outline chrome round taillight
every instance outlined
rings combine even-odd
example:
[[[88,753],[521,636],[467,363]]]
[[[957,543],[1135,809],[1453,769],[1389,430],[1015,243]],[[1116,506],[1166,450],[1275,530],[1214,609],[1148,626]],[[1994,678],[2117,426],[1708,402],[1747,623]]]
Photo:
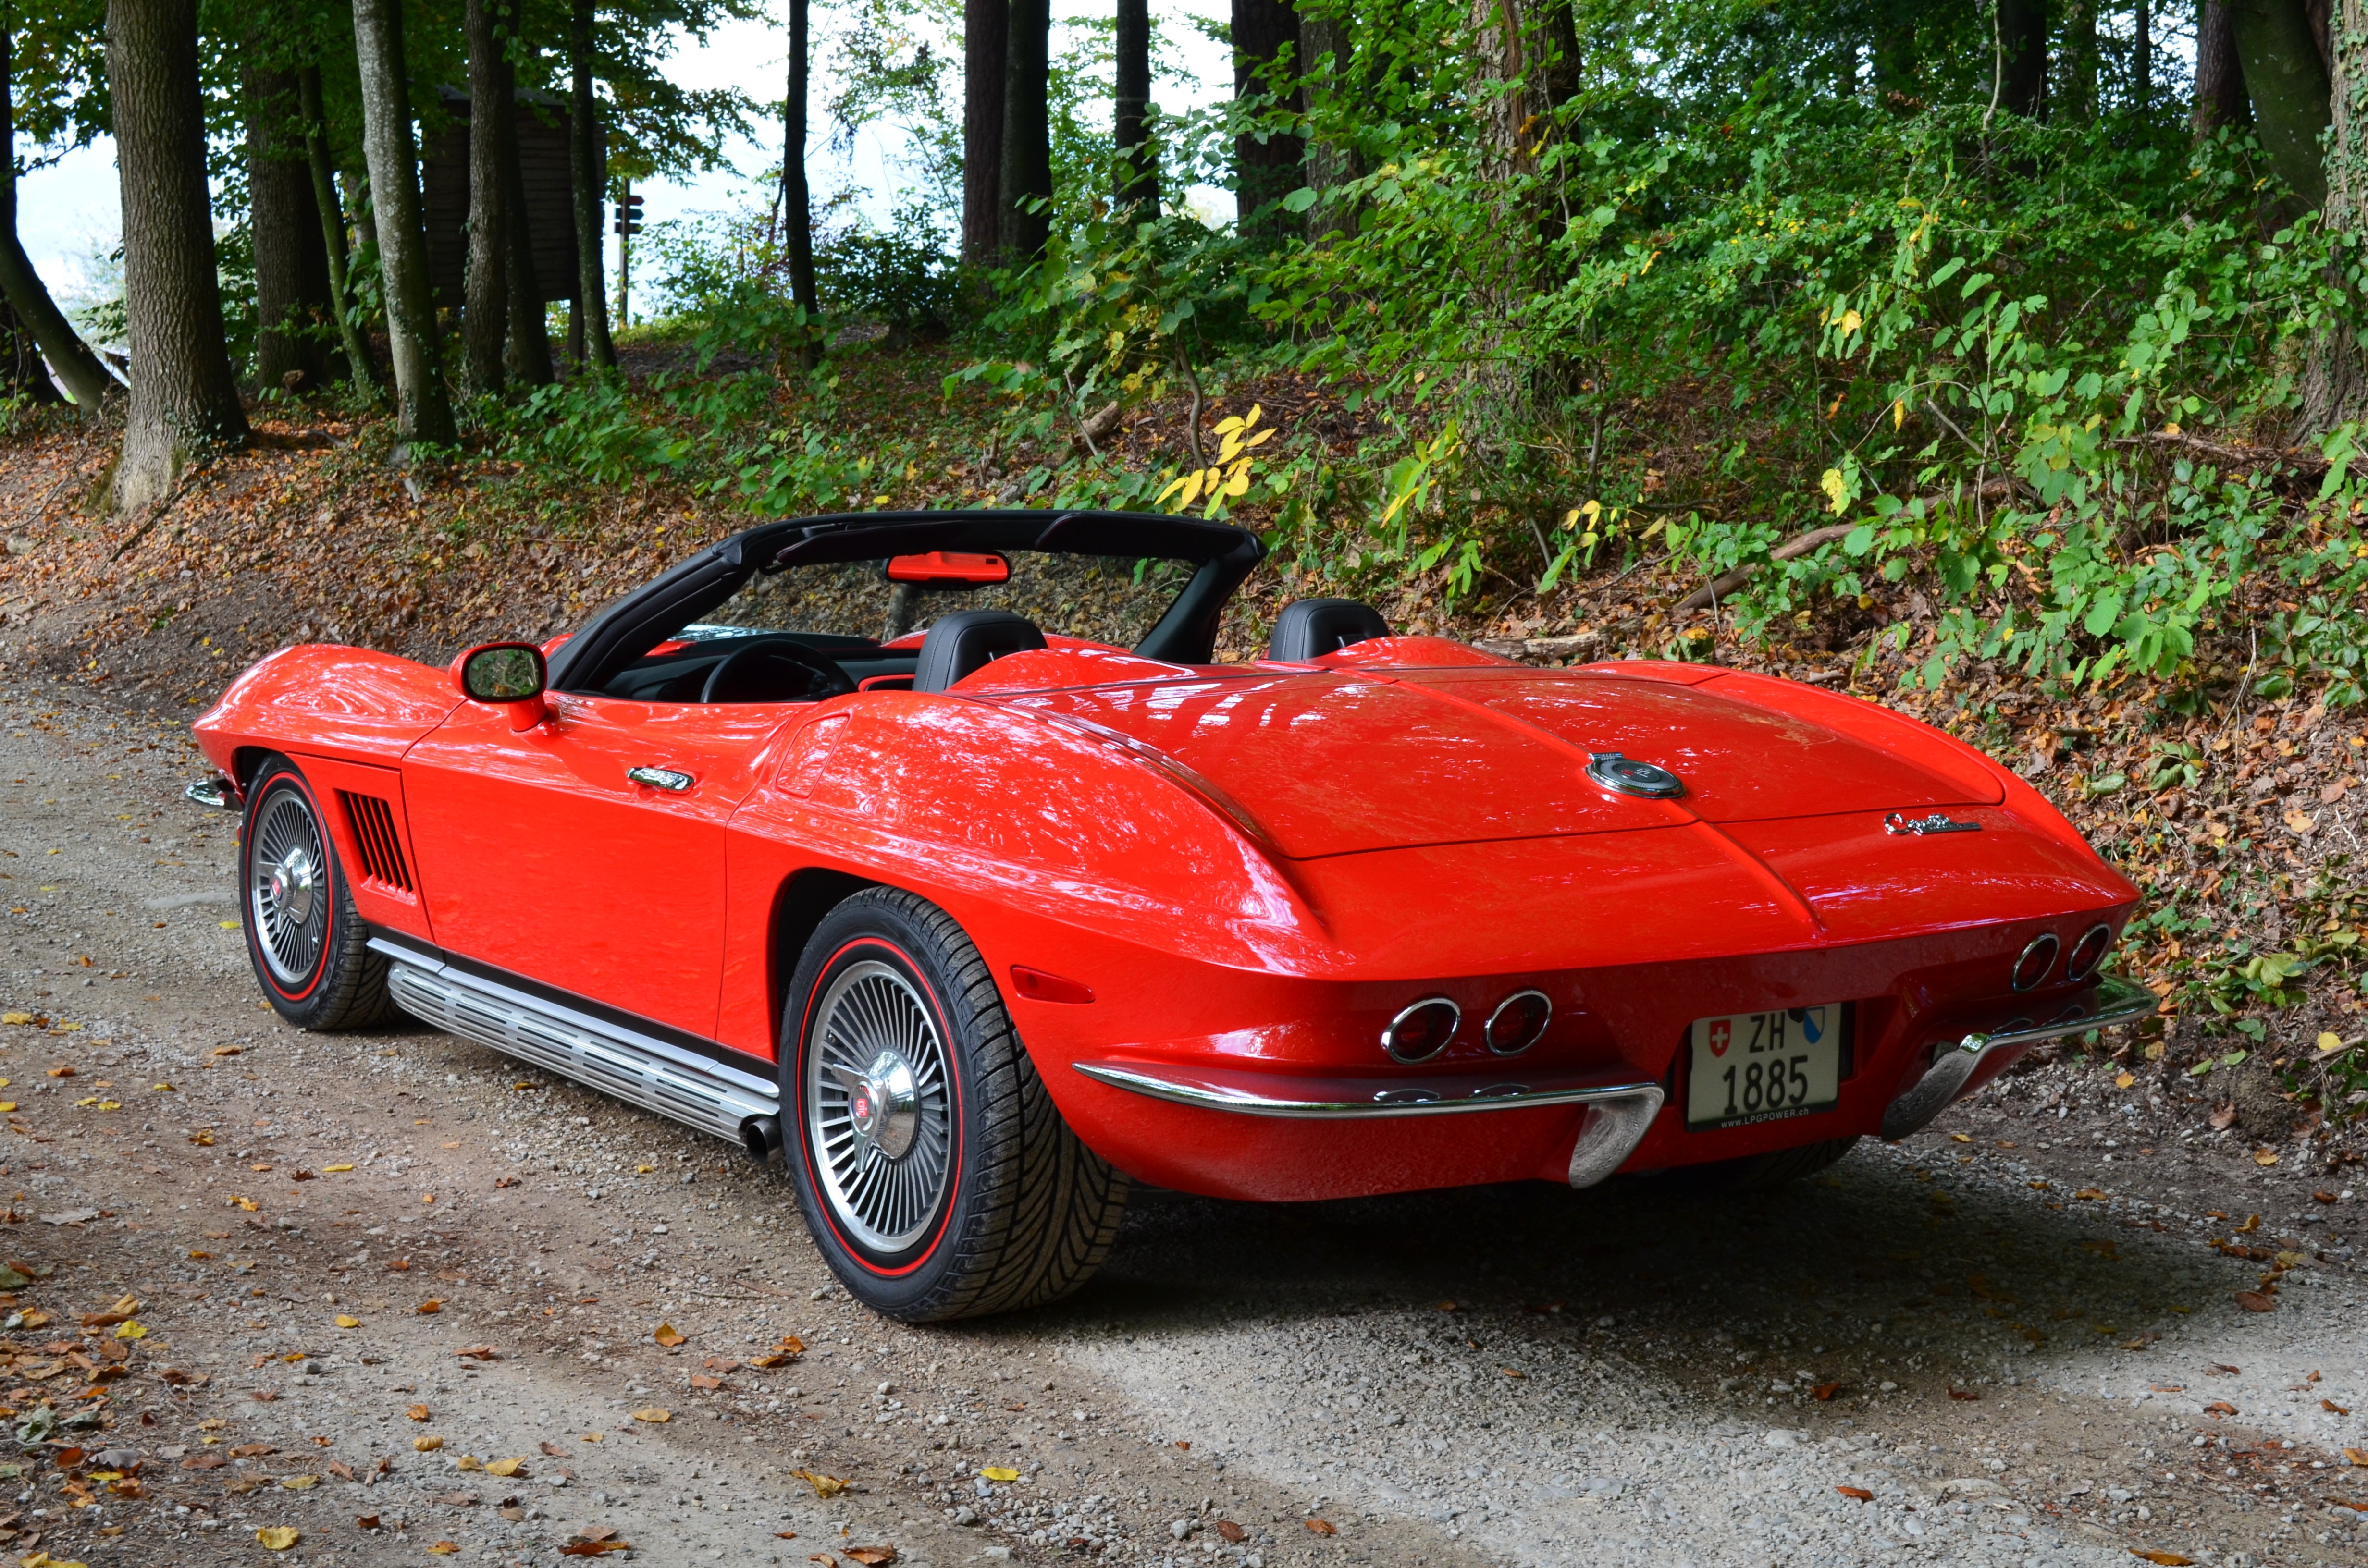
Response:
[[[1392,1060],[1409,1064],[1425,1061],[1440,1053],[1452,1040],[1460,1024],[1460,1010],[1452,1001],[1443,997],[1429,997],[1410,1005],[1395,1015],[1382,1035],[1382,1045]]]
[[[2042,933],[2025,947],[2015,961],[2010,975],[2012,988],[2018,992],[2029,991],[2043,983],[2052,970],[2061,944],[2057,937],[2052,933]]]
[[[1542,992],[1531,989],[1515,993],[1499,1003],[1486,1020],[1484,1036],[1491,1051],[1501,1056],[1518,1055],[1538,1042],[1554,1015],[1551,1000]]]
[[[2065,977],[2067,982],[2079,983],[2089,979],[2098,970],[2110,949],[2113,933],[2108,924],[2099,923],[2084,932],[2073,944],[2066,956]]]

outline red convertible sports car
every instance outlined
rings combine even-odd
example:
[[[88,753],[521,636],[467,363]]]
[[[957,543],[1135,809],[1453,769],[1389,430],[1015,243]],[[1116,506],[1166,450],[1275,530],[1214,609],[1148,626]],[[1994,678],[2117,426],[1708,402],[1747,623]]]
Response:
[[[1624,1170],[1757,1186],[1820,1169],[1865,1134],[1905,1137],[2039,1040],[2143,1017],[2153,997],[2101,971],[2136,892],[2017,776],[1947,736],[1857,698],[1711,665],[1644,662],[1532,669],[1443,639],[1394,635],[1372,608],[1337,598],[1290,604],[1257,663],[1212,664],[1219,617],[1262,552],[1254,534],[1189,518],[1090,512],[874,513],[759,526],[697,554],[555,642],[478,646],[442,670],[354,647],[296,646],[247,669],[195,729],[219,776],[191,796],[244,812],[239,887],[254,969],[272,1006],[300,1028],[370,1026],[400,1011],[786,1162],[809,1230],[850,1292],[885,1314],[924,1321],[1030,1306],[1075,1290],[1109,1251],[1131,1178],[1225,1199],[1311,1199],[1535,1178],[1585,1187]]]

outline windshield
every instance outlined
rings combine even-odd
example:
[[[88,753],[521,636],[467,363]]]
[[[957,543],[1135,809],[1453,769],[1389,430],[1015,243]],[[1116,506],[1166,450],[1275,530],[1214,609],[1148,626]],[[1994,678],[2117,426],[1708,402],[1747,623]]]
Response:
[[[996,609],[1023,616],[1043,631],[1130,649],[1148,635],[1198,568],[1187,562],[1013,551],[1001,553],[1010,567],[1007,582],[973,585],[891,582],[886,560],[796,565],[752,578],[727,600],[675,635],[685,642],[762,632],[788,632],[886,642],[926,629],[938,619],[963,609]]]

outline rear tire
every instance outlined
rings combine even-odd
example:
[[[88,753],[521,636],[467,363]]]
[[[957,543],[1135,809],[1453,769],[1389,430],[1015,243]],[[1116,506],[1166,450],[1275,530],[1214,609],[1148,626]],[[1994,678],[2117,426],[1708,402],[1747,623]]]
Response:
[[[1689,1167],[1680,1172],[1689,1188],[1704,1193],[1746,1193],[1770,1190],[1811,1176],[1839,1162],[1860,1141],[1855,1135],[1756,1155]]]
[[[1043,1305],[1078,1290],[1106,1258],[1124,1209],[1129,1180],[1083,1145],[1062,1119],[1015,1030],[987,966],[959,926],[945,913],[910,892],[874,887],[848,897],[826,915],[804,949],[788,994],[779,1054],[785,1150],[806,1226],[841,1284],[871,1309],[906,1322],[941,1321]]]
[[[242,922],[252,965],[268,1003],[285,1020],[306,1030],[350,1029],[380,1026],[399,1016],[386,986],[388,960],[367,948],[368,929],[355,909],[319,801],[295,765],[283,756],[267,757],[249,784],[237,861]]]

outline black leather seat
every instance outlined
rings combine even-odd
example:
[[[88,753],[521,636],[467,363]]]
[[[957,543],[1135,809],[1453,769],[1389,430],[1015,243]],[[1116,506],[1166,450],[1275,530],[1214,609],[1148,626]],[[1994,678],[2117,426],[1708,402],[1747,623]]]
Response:
[[[1350,644],[1388,635],[1390,631],[1379,613],[1362,602],[1336,598],[1317,598],[1294,601],[1279,613],[1267,656],[1276,662],[1302,662],[1327,654]]]
[[[941,692],[1001,656],[1017,652],[1044,649],[1047,645],[1042,631],[1025,618],[1002,610],[977,609],[956,612],[939,619],[929,627],[918,654],[914,679],[915,691]]]

